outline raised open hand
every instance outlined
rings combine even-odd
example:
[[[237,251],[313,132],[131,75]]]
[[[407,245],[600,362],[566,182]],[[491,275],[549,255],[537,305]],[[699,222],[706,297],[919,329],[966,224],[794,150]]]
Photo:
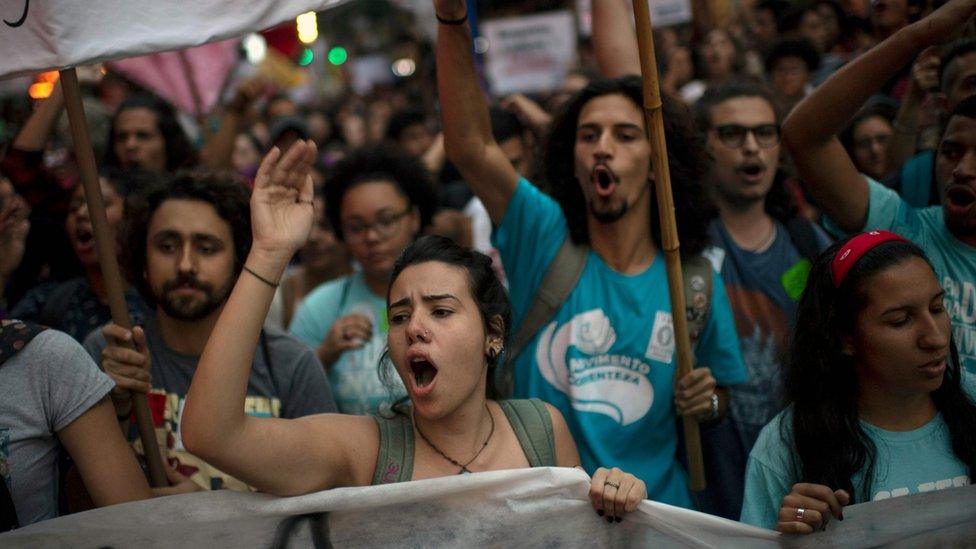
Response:
[[[260,251],[289,257],[307,241],[313,222],[313,184],[311,176],[311,168],[316,157],[316,147],[313,142],[298,140],[283,154],[276,146],[263,159],[258,170],[251,199],[251,212],[253,239],[253,248]]]

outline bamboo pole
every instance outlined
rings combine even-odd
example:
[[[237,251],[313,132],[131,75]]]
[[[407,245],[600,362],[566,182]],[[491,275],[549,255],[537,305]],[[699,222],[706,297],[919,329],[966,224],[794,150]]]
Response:
[[[109,229],[99,182],[94,154],[89,137],[76,70],[70,68],[59,71],[72,137],[75,155],[81,175],[94,234],[101,270],[103,275],[113,322],[125,328],[132,328],[124,297],[124,286],[116,256],[116,246]],[[146,395],[134,391],[131,396],[139,433],[143,447],[152,485],[156,487],[169,486],[157,441],[151,413]]]
[[[662,112],[662,107],[655,56],[650,15],[647,0],[633,0],[641,70],[643,79],[643,93],[645,124],[652,149],[653,169],[661,230],[661,240],[666,263],[675,341],[677,353],[677,378],[683,377],[691,371],[694,359],[692,352],[687,321],[679,243],[672,192]],[[684,417],[683,424],[691,486],[693,491],[702,491],[706,486],[698,422],[692,418]]]

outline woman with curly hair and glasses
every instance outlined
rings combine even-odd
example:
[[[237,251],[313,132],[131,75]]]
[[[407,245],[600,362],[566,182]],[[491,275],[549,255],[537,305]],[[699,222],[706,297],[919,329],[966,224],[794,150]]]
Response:
[[[436,194],[426,171],[418,161],[394,149],[380,147],[356,151],[338,163],[325,184],[325,216],[360,268],[351,274],[320,285],[306,296],[291,322],[290,332],[315,350],[327,372],[339,410],[344,413],[363,414],[386,410],[398,398],[406,394],[397,380],[392,388],[383,384],[378,375],[377,365],[385,347],[389,324],[386,316],[385,297],[396,258],[429,224],[436,206]]]

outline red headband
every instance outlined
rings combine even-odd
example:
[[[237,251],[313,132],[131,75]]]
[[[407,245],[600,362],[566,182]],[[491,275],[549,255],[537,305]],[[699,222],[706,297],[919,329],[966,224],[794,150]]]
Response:
[[[902,237],[892,232],[880,230],[862,233],[852,238],[841,248],[836,253],[831,263],[831,268],[834,286],[839,288],[849,272],[862,256],[880,244],[891,241],[907,241]]]

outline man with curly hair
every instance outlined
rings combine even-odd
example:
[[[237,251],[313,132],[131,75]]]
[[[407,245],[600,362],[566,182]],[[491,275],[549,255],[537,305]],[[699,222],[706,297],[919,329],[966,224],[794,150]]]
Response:
[[[675,373],[675,350],[666,274],[654,197],[651,147],[645,131],[640,80],[634,77],[594,81],[568,101],[553,123],[544,159],[544,174],[551,197],[517,174],[492,136],[487,106],[475,74],[464,1],[434,0],[438,20],[437,71],[447,154],[484,204],[496,228],[493,239],[508,274],[516,327],[524,321],[548,270],[567,239],[582,250],[582,271],[567,297],[512,361],[515,396],[542,398],[561,410],[578,444],[584,468],[592,473],[600,463],[615,463],[645,481],[651,499],[688,508],[692,503],[685,472],[677,458],[677,414],[702,420],[717,419],[725,410],[728,395],[722,387],[745,379],[728,300],[721,284],[709,285],[704,276],[695,281],[695,301],[712,303],[696,345],[699,368],[679,379]],[[704,196],[702,180],[709,162],[686,111],[666,100],[664,113],[679,235],[686,258],[696,257],[708,241],[706,226],[714,211]]]
[[[247,188],[235,180],[203,172],[179,172],[163,184],[150,187],[131,199],[126,226],[122,230],[124,268],[129,279],[155,310],[143,326],[128,330],[111,323],[85,339],[85,348],[117,384],[110,395],[124,429],[132,410],[130,391],[148,393],[157,430],[165,432],[165,451],[178,470],[205,489],[229,488],[246,489],[246,485],[186,452],[180,437],[180,420],[183,404],[200,355],[229,293],[239,275],[251,244],[249,200]],[[327,381],[313,352],[292,337],[276,329],[264,329],[255,355],[246,402],[246,412],[258,416],[291,418],[337,410]],[[130,349],[123,342],[134,344]]]

